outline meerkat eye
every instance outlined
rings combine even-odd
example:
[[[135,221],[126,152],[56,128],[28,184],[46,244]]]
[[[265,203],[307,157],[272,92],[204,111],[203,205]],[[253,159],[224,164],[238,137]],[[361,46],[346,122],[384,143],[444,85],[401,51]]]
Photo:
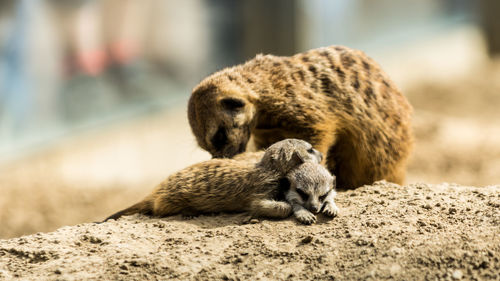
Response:
[[[318,161],[319,162],[321,162],[323,159],[323,154],[312,147],[308,149],[307,152],[308,153],[314,156]]]
[[[308,201],[307,200],[309,197],[309,195],[302,190],[300,189],[295,190],[297,191],[297,192],[304,201]]]
[[[320,202],[323,202],[326,198],[328,194],[328,193],[325,194],[319,197]]]
[[[245,102],[243,100],[235,98],[225,98],[220,101],[223,108],[227,110],[234,111],[238,110],[245,106]]]
[[[214,148],[219,151],[220,150],[228,143],[227,135],[225,130],[223,127],[219,127],[217,131],[212,138],[212,140],[211,141]]]

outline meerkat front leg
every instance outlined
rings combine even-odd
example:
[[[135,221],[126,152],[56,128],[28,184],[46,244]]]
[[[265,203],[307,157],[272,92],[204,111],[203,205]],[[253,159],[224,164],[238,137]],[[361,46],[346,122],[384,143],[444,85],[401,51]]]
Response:
[[[328,216],[333,217],[337,216],[338,215],[339,209],[336,205],[334,201],[336,194],[335,190],[331,190],[328,194],[324,200],[322,211],[322,213]]]
[[[294,205],[293,208],[294,215],[301,223],[306,224],[312,224],[316,222],[316,216],[312,213],[300,205]]]
[[[269,199],[259,199],[252,202],[251,207],[251,212],[252,216],[258,217],[279,218],[285,218],[290,216],[292,212],[292,207],[289,203],[281,201],[277,201]]]
[[[311,224],[316,222],[316,216],[308,210],[302,206],[303,202],[299,195],[295,192],[291,190],[287,192],[286,197],[287,201],[291,204],[294,215],[298,221],[304,224]]]

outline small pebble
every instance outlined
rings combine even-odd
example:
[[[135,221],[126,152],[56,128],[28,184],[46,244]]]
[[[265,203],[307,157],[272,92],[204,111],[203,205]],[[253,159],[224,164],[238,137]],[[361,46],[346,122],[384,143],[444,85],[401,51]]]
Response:
[[[461,271],[462,270],[455,270],[452,274],[452,278],[456,280],[462,279],[463,275]]]
[[[309,235],[309,236],[304,237],[301,241],[302,244],[306,244],[310,243],[313,239],[313,237]]]
[[[254,218],[249,221],[251,225],[252,224],[256,224],[259,223],[259,220]]]
[[[426,223],[424,221],[420,220],[418,220],[417,223],[419,226],[426,226]]]

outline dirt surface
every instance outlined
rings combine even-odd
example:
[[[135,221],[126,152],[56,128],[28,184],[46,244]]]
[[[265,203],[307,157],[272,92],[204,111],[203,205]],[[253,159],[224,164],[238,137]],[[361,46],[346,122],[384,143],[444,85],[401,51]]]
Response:
[[[136,279],[151,280],[172,278],[186,280],[222,279],[227,280],[335,280],[383,279],[404,280],[481,280],[500,279],[500,185],[481,188],[445,184],[437,185],[417,184],[402,186],[380,182],[367,186],[338,194],[337,203],[341,210],[340,215],[332,220],[321,217],[316,225],[304,226],[291,219],[281,221],[263,220],[249,224],[245,214],[205,216],[188,219],[177,216],[161,219],[154,219],[142,216],[132,216],[101,224],[84,224],[61,228],[56,231],[0,241],[0,278],[79,280],[105,280]]]

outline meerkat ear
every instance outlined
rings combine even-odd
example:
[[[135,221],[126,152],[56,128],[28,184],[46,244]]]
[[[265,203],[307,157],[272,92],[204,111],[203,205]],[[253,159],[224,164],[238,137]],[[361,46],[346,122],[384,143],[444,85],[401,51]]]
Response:
[[[299,151],[294,151],[292,155],[292,157],[291,161],[295,161],[299,165],[305,162],[303,155],[298,152]]]
[[[300,165],[305,162],[303,155],[301,155],[298,151],[294,151],[291,156],[290,162],[293,168],[294,167]]]
[[[245,105],[245,101],[242,99],[234,97],[229,97],[222,99],[220,102],[223,108],[230,111],[236,111],[244,107]]]
[[[278,153],[279,154],[272,156],[274,162],[281,163],[276,166],[282,166],[281,170],[285,173],[287,173],[292,169],[300,165],[305,162],[305,161],[302,155],[297,151],[289,151],[291,150],[285,148],[281,148]]]

